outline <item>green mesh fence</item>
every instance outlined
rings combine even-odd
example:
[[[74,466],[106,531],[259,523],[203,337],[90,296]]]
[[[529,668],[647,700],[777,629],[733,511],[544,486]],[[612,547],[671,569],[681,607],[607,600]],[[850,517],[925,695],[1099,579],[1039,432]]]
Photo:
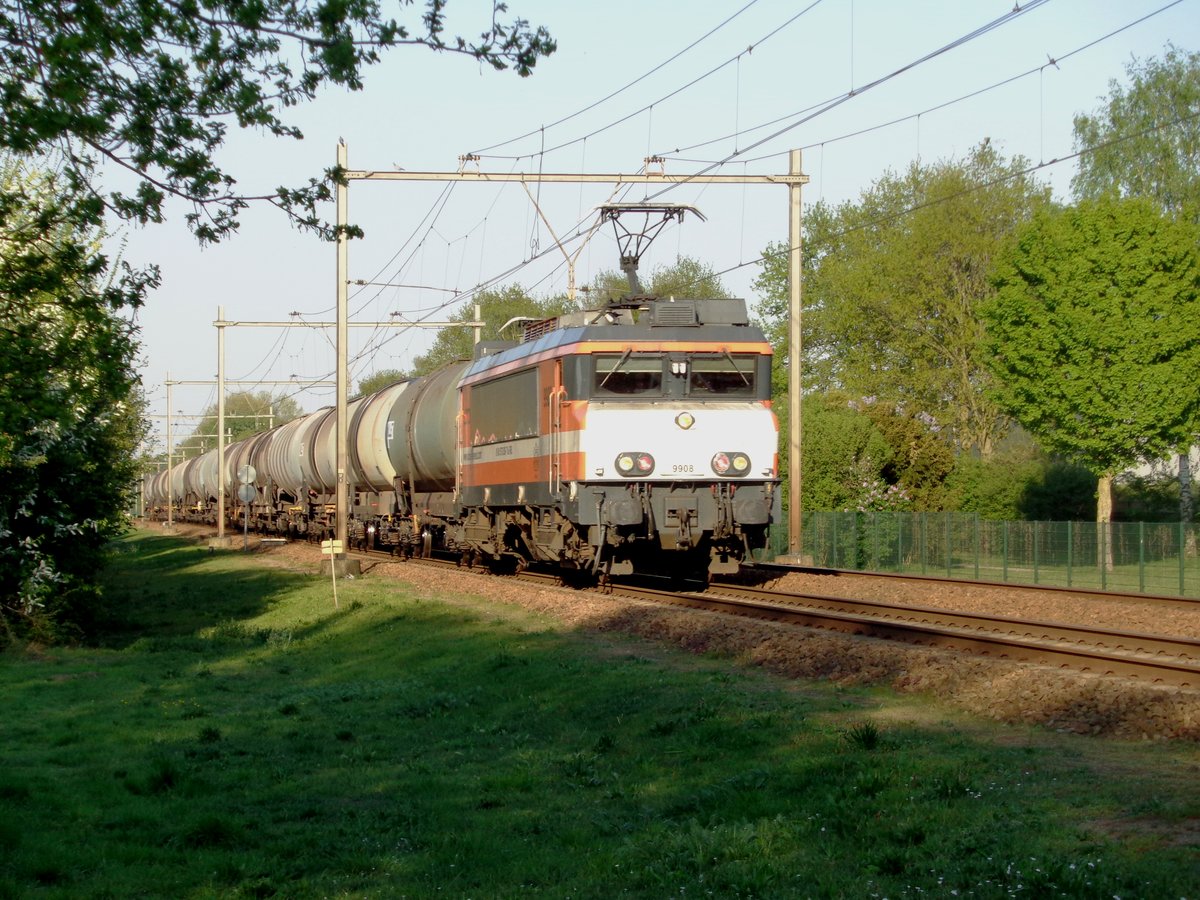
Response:
[[[1194,524],[1166,523],[996,522],[965,513],[816,512],[805,514],[800,554],[806,565],[844,569],[906,573],[1200,598],[1200,527]],[[786,527],[773,529],[771,546],[763,558],[769,561],[788,552]]]

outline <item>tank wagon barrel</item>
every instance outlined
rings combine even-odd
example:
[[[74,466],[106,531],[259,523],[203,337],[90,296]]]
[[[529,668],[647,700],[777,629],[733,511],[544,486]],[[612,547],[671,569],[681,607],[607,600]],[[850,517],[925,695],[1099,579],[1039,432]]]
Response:
[[[459,362],[450,365],[426,377],[410,383],[410,389],[399,397],[388,418],[385,429],[385,446],[390,465],[398,477],[418,493],[453,492],[455,485],[456,459],[456,425],[458,414],[458,384],[469,363]]]
[[[387,451],[387,423],[401,396],[409,392],[413,382],[404,380],[351,404],[349,430],[348,457],[355,484],[373,492],[392,491],[396,472]]]

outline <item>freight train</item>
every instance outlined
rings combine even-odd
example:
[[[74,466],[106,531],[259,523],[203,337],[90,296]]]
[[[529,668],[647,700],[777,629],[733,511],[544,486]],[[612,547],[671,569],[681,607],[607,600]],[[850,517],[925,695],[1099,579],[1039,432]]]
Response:
[[[770,399],[771,347],[760,330],[750,322],[744,300],[686,300],[644,297],[525,324],[521,342],[480,342],[473,358],[355,399],[348,405],[348,534],[352,544],[406,555],[448,551],[498,567],[545,563],[602,576],[640,572],[678,574],[731,572],[766,542],[769,527],[779,519],[778,430]],[[258,532],[316,539],[333,534],[336,503],[335,410],[329,407],[227,446],[225,496],[236,498],[236,473],[244,466],[253,467],[255,495],[248,505],[249,523]],[[215,449],[146,479],[146,504],[161,517],[171,496],[178,519],[214,523],[218,514],[239,525],[246,509],[235,501],[224,511],[216,509],[218,466]]]
[[[683,299],[643,296],[637,276],[638,257],[667,223],[700,213],[690,206],[648,203],[600,206],[600,221],[612,222],[632,294],[621,301],[544,320],[522,322],[522,340],[479,342],[473,358],[355,399],[348,406],[347,534],[352,545],[407,555],[447,552],[500,569],[541,563],[602,577],[640,572],[682,576],[733,572],[767,542],[768,530],[780,517],[778,425],[771,407],[771,347],[739,299]],[[237,472],[254,470],[252,500],[217,510],[218,466],[215,449],[145,479],[145,508],[161,518],[170,503],[179,519],[215,524],[219,515],[234,525],[243,516],[258,532],[322,540],[337,531],[336,410],[326,408],[225,447],[225,497],[235,498]],[[646,216],[643,229],[628,228],[629,217]]]

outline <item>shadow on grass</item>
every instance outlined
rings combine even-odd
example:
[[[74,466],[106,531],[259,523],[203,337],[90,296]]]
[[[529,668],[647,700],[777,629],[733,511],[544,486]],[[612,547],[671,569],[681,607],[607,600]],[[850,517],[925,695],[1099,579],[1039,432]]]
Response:
[[[178,537],[142,536],[127,540],[108,577],[109,597],[121,613],[111,645],[136,647],[104,671],[18,670],[6,690],[10,754],[39,764],[32,775],[0,774],[0,822],[26,820],[10,863],[0,862],[0,897],[31,893],[52,880],[76,895],[353,896],[372,894],[519,896],[540,890],[554,895],[659,897],[680,892],[726,896],[854,896],[872,892],[947,894],[951,889],[1002,896],[1019,888],[1008,862],[1034,856],[1063,883],[1082,849],[1062,839],[1063,815],[1042,812],[1043,797],[1092,780],[1056,765],[1034,765],[1024,747],[993,747],[950,729],[864,724],[862,708],[837,691],[785,692],[729,675],[724,660],[678,661],[631,641],[592,653],[571,636],[404,593],[404,589],[364,579],[348,587],[341,611],[294,617],[270,631],[247,621],[313,577],[243,566],[235,554],[213,554]],[[701,650],[698,637],[660,612],[639,622],[605,611],[594,624]],[[1115,874],[1086,894],[1172,895],[1172,878],[1117,861]],[[708,642],[707,648],[727,655],[741,650]]]
[[[190,636],[220,623],[252,617],[268,609],[278,599],[297,588],[311,584],[311,575],[241,566],[236,556],[228,551],[214,552],[185,537],[135,534],[115,543],[112,562],[102,578],[105,594],[105,615],[94,639],[97,645],[120,650],[137,640]]]

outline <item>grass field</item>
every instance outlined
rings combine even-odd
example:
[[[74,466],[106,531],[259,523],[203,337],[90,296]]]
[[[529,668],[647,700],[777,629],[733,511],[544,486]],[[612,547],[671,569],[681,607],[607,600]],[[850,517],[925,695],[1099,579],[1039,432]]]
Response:
[[[235,552],[212,555],[180,538],[138,534],[122,542],[108,581],[114,623],[99,648],[20,648],[0,657],[4,761],[0,774],[0,897],[668,897],[1200,897],[1200,751],[1193,745],[1106,742],[969,720],[924,698],[779,680],[729,660],[690,656],[631,639],[569,631],[520,611],[467,599],[426,597],[400,583],[364,578],[339,585],[340,610],[333,611],[328,580],[266,567]]]

